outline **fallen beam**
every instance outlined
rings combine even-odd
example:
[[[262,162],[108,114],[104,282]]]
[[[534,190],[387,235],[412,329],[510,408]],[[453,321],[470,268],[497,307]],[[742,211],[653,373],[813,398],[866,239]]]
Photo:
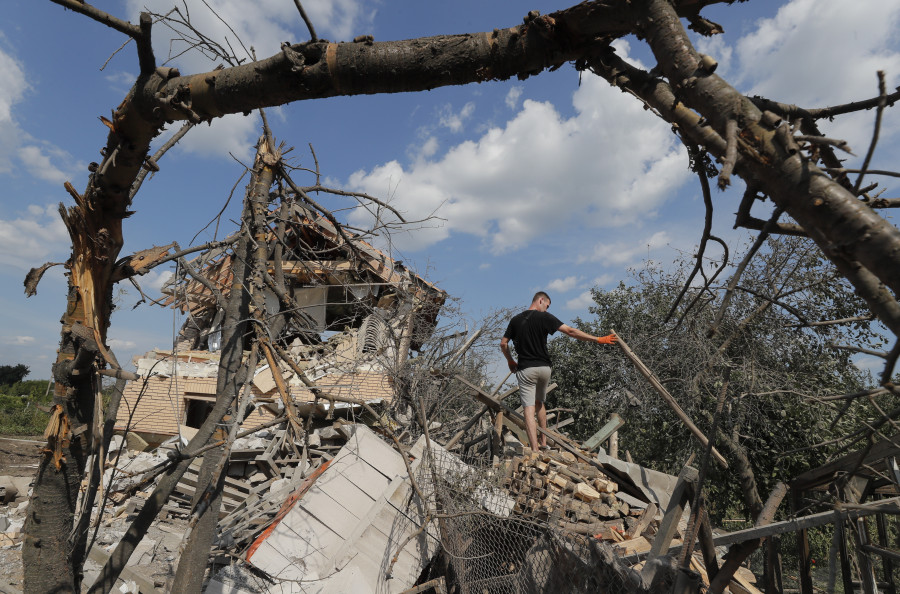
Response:
[[[598,431],[583,444],[584,449],[588,451],[593,451],[596,449],[616,431],[624,425],[625,421],[621,416],[616,413],[612,413],[608,422]]]
[[[709,440],[693,422],[680,406],[675,399],[666,389],[652,371],[642,362],[621,337],[613,331],[617,338],[617,344],[636,367],[641,374],[645,377],[679,418],[704,447],[708,447]],[[710,451],[722,468],[728,468],[728,463],[722,454],[712,447]]]
[[[725,546],[743,542],[752,539],[758,539],[825,525],[841,520],[854,519],[882,513],[900,515],[900,496],[865,505],[845,504],[837,509],[738,531],[724,534],[715,537],[713,541],[715,546]],[[644,560],[649,554],[645,552],[623,556],[623,562],[631,564]],[[677,544],[668,548],[665,554],[672,554],[680,551],[682,544]]]

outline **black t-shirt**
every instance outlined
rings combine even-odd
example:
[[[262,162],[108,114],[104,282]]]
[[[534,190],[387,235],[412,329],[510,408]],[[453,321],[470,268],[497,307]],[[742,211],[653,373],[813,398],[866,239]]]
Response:
[[[518,358],[518,369],[533,367],[550,366],[551,362],[547,347],[547,337],[557,331],[563,324],[559,319],[549,313],[536,310],[527,310],[513,317],[510,321],[504,337],[513,340]]]

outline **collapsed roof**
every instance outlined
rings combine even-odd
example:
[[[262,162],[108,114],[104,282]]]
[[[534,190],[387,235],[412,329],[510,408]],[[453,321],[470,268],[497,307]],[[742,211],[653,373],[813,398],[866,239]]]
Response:
[[[277,294],[265,287],[267,311],[274,338],[288,344],[295,339],[308,343],[318,343],[322,333],[362,327],[372,349],[383,348],[390,339],[408,335],[409,348],[418,351],[433,331],[440,309],[447,297],[446,293],[373,246],[358,235],[351,235],[322,216],[294,203],[287,209],[288,215],[278,220],[278,229],[269,229],[266,242],[269,247],[268,273],[285,286],[285,291],[296,303],[296,311],[282,311]],[[203,279],[185,279],[185,270],[181,269],[162,289],[169,297],[165,302],[189,314],[179,336],[184,348],[217,350],[217,330],[222,318],[213,287],[227,297],[233,280],[232,265],[235,256],[224,246],[207,252],[188,263]]]

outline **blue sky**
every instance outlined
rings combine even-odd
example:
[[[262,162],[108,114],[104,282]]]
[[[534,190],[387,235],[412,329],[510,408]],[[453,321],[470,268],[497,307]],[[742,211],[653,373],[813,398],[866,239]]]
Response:
[[[664,264],[692,251],[702,228],[702,199],[683,152],[668,127],[627,96],[593,76],[565,67],[527,79],[439,89],[424,93],[355,97],[303,102],[268,110],[275,137],[294,147],[295,164],[312,167],[308,144],[313,144],[323,174],[333,186],[365,191],[388,200],[410,218],[437,217],[418,229],[392,237],[398,257],[456,297],[473,321],[493,308],[525,306],[535,289],[551,292],[554,313],[565,321],[587,314],[589,287],[613,287],[647,258]],[[68,257],[68,239],[57,212],[57,203],[71,204],[62,182],[85,187],[88,162],[98,160],[107,132],[101,121],[122,100],[138,69],[132,43],[107,60],[126,41],[120,34],[45,0],[6,0],[0,32],[0,331],[0,364],[28,363],[34,378],[49,377],[65,301],[65,280],[59,267],[47,272],[36,297],[25,299],[21,282],[29,268]],[[900,3],[879,0],[763,1],[707,8],[702,14],[725,25],[726,34],[697,44],[720,62],[718,72],[743,91],[811,108],[874,96],[877,69],[885,69],[890,90],[900,84]],[[135,215],[126,221],[124,254],[177,240],[184,247],[222,206],[251,154],[261,124],[256,115],[226,117],[192,132],[160,162],[162,171],[146,182],[134,202]],[[517,24],[530,9],[547,13],[570,5],[565,2],[538,1],[529,3],[326,0],[304,3],[321,37],[338,41],[369,33],[381,41],[439,34],[484,31]],[[291,0],[240,1],[208,0],[259,57],[275,54],[281,41],[302,41],[309,38]],[[118,295],[108,341],[122,362],[153,347],[168,348],[180,323],[171,310],[135,305],[138,296],[126,291]],[[866,112],[823,125],[827,134],[848,140],[855,153],[846,166],[858,166],[868,145],[875,113]],[[731,229],[743,185],[739,180],[732,191],[715,193],[715,233],[737,247],[747,234]],[[896,109],[887,113],[873,168],[896,169],[900,118]],[[134,22],[143,6],[161,14],[173,7],[173,0],[98,2],[100,8]],[[202,2],[187,1],[196,25],[210,36],[235,40]],[[619,54],[639,64],[653,63],[644,44],[631,36],[617,43]],[[184,74],[207,71],[216,65],[189,53],[174,61]],[[165,61],[170,45],[165,27],[155,27],[156,61]],[[218,235],[232,231],[245,181],[241,183]],[[139,279],[148,294],[158,290],[164,271]],[[887,197],[898,197],[896,181],[879,177]],[[336,210],[350,203],[326,200]],[[196,241],[212,239],[208,229]]]

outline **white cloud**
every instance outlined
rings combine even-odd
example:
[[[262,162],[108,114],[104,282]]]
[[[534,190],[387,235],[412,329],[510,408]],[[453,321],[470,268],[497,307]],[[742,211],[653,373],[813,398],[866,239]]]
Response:
[[[737,63],[735,70],[737,84],[742,90],[805,107],[826,107],[877,95],[876,70],[885,70],[888,90],[894,88],[900,80],[900,54],[897,50],[896,32],[900,23],[900,3],[880,0],[859,0],[852,2],[821,2],[814,0],[793,0],[780,8],[775,18],[761,19],[753,32],[739,40],[736,46]],[[858,154],[864,154],[871,132],[872,112],[865,112],[839,118],[835,123],[821,122],[828,135],[847,139]],[[884,131],[895,131],[899,124],[886,121]]]
[[[862,371],[868,371],[874,374],[880,373],[884,367],[884,359],[872,356],[864,355],[858,355],[852,359],[855,366]]]
[[[0,264],[6,264],[22,270],[27,270],[33,267],[39,266],[48,260],[61,261],[68,257],[70,244],[67,231],[55,206],[42,207],[33,205],[28,208],[28,212],[17,218],[6,220],[0,218]]]
[[[22,65],[12,56],[0,49],[0,173],[12,171],[13,158],[21,133],[13,118],[13,107],[24,98],[26,92],[29,88]]]
[[[57,185],[67,180],[78,165],[68,153],[47,142],[38,141],[27,134],[16,120],[14,113],[15,106],[24,100],[30,88],[23,65],[11,55],[0,49],[0,173],[9,173],[20,166],[30,175]]]
[[[617,242],[612,243],[606,242],[597,243],[590,254],[582,257],[581,261],[601,262],[606,265],[622,267],[647,258],[654,251],[666,246],[670,241],[667,231],[659,231],[641,241]]]
[[[482,238],[489,247],[498,252],[514,250],[541,236],[556,233],[575,222],[590,227],[610,227],[641,223],[653,217],[657,208],[689,177],[683,150],[666,124],[647,115],[640,103],[612,88],[603,80],[586,73],[572,100],[577,114],[566,119],[549,103],[526,100],[515,117],[502,126],[489,129],[481,137],[452,147],[435,160],[418,159],[406,168],[396,160],[352,174],[348,185],[378,196],[392,196],[393,205],[412,219],[421,219],[435,212],[447,220],[443,226],[397,239],[402,249],[419,249],[447,238],[452,233],[468,233]]]
[[[211,125],[203,124],[194,127],[178,142],[178,147],[183,151],[202,156],[212,156],[225,157],[230,154],[250,165],[253,157],[253,149],[262,130],[258,112],[254,112],[246,117],[241,114],[230,114],[214,120]],[[177,125],[172,132],[177,131]]]
[[[601,276],[597,277],[591,281],[591,287],[603,287],[618,280],[611,274],[602,274]]]
[[[60,185],[69,179],[69,176],[60,169],[54,165],[50,157],[45,151],[48,147],[42,148],[35,145],[22,146],[18,150],[18,157],[29,173],[35,177],[39,178],[54,184]],[[57,157],[57,160],[68,158],[68,154],[63,151],[49,147],[49,151]]]
[[[173,274],[171,270],[151,270],[145,275],[141,276],[136,279],[146,294],[150,290],[159,293],[163,285],[172,278]]]
[[[431,136],[424,142],[419,151],[418,156],[425,158],[429,158],[435,155],[439,147],[439,142],[437,138],[433,136]]]
[[[505,101],[506,105],[511,109],[516,109],[518,105],[519,100],[523,92],[523,87],[519,86],[515,86],[510,88],[506,96]]]
[[[451,105],[447,104],[442,107],[440,112],[439,123],[440,126],[448,129],[454,133],[458,133],[462,131],[464,122],[470,118],[474,112],[475,106],[473,102],[467,102],[459,112],[454,112]]]
[[[22,65],[11,55],[0,50],[0,96],[0,122],[12,120],[12,107],[22,99],[29,88]]]
[[[31,336],[8,336],[3,338],[3,342],[6,344],[15,345],[27,345],[31,344],[35,342],[35,338]]]
[[[566,292],[577,286],[579,279],[578,277],[574,275],[559,279],[555,279],[547,285],[548,290],[561,293]]]
[[[586,291],[581,293],[576,297],[570,300],[566,301],[565,306],[566,310],[583,310],[594,304],[594,302],[590,291]]]
[[[110,348],[115,350],[119,349],[123,350],[132,349],[136,346],[135,342],[127,340],[116,339],[108,339],[107,343]]]

